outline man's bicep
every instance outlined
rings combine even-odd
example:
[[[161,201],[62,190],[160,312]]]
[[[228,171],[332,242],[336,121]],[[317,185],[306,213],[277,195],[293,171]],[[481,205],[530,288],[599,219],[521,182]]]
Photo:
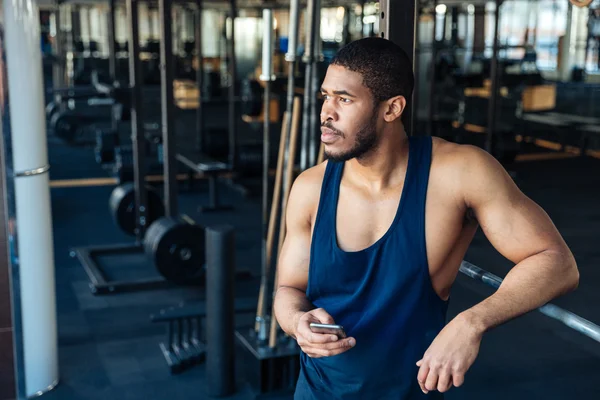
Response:
[[[567,247],[554,224],[546,212],[537,204],[525,195],[517,186],[501,165],[492,157],[486,153],[476,151],[469,156],[468,170],[464,175],[467,179],[462,179],[466,206],[472,209],[482,230],[495,249],[512,262],[517,263],[530,256],[548,250],[560,250]]]
[[[286,234],[279,257],[278,266],[278,287],[285,286],[296,288],[305,292],[308,282],[308,271],[310,256],[310,243],[311,225],[309,204],[306,202],[306,198],[300,196],[300,192],[299,185],[294,185],[289,198],[286,219]]]

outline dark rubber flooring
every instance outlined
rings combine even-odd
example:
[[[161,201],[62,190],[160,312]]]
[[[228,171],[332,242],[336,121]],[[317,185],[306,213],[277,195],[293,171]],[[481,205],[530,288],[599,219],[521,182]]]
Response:
[[[69,258],[70,247],[128,242],[130,238],[119,232],[110,219],[107,203],[112,186],[52,189],[57,294],[60,370],[60,384],[42,398],[63,400],[86,399],[144,400],[149,399],[206,399],[206,376],[204,363],[177,376],[170,375],[158,346],[164,335],[164,326],[150,322],[150,314],[182,302],[204,298],[203,290],[190,288],[95,296],[89,290],[87,276],[77,260]],[[485,335],[477,360],[467,375],[464,386],[449,391],[447,398],[453,400],[596,399],[600,398],[600,344],[536,312],[532,312]],[[600,324],[600,248],[597,243],[600,235],[600,160],[588,158],[569,159],[520,163],[516,167],[516,181],[525,193],[545,208],[571,247],[579,263],[581,282],[578,291],[559,299],[554,303]],[[238,267],[260,271],[261,207],[259,199],[245,199],[223,188],[223,200],[235,205],[235,211],[202,215],[196,207],[209,200],[202,182],[196,192],[181,192],[180,210],[207,225],[226,223],[236,227],[236,258]],[[95,163],[91,149],[71,148],[51,140],[49,148],[53,179],[107,176]],[[493,249],[480,231],[466,256],[466,260],[503,277],[512,265]],[[448,318],[452,317],[492,293],[487,286],[460,275],[453,289]],[[144,259],[133,257],[112,257],[103,263],[114,277],[156,275]],[[258,296],[258,280],[237,283],[236,296],[245,298]],[[252,393],[238,374],[235,399],[252,399]],[[253,314],[240,314],[235,317],[239,327],[252,323]]]

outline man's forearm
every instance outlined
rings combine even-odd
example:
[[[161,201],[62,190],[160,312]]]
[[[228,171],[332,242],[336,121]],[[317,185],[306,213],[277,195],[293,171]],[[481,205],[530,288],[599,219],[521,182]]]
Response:
[[[478,304],[460,314],[470,324],[481,333],[485,332],[508,321],[540,307],[557,297],[577,288],[579,276],[576,265],[570,254],[566,255],[556,252],[546,251],[527,258],[515,266],[505,277],[500,287],[494,294]]]
[[[274,311],[278,322],[283,331],[295,338],[295,330],[299,319],[301,315],[315,308],[307,299],[305,293],[300,290],[295,288],[282,286],[278,288],[274,301]]]

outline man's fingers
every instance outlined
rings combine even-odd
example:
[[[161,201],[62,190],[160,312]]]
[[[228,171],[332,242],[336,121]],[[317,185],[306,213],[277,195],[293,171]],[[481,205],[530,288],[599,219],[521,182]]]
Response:
[[[430,368],[429,372],[425,381],[425,389],[428,391],[436,390],[437,389],[438,381],[438,372],[436,368]]]
[[[425,383],[427,379],[429,372],[429,367],[426,363],[421,362],[420,368],[417,376],[417,380],[423,392],[427,393],[428,391],[425,386]]]
[[[452,379],[453,377],[453,385],[456,387],[460,387],[464,382],[464,375],[461,373],[454,373]]]
[[[311,311],[311,314],[315,317],[323,324],[334,324],[335,322],[332,316],[323,309],[322,308],[318,308]]]
[[[324,334],[316,333],[311,330],[308,322],[304,322],[299,324],[297,331],[298,340],[298,344],[302,345],[305,343],[326,343],[333,342],[338,340],[338,336],[331,334]]]
[[[333,350],[329,350],[316,347],[309,347],[305,346],[301,348],[304,352],[313,358],[325,357],[329,357],[337,355],[342,353],[349,349],[347,348],[340,348]]]
[[[355,339],[353,338],[345,338],[347,339],[337,340],[335,342],[327,343],[317,346],[320,348],[327,350],[345,349],[354,347],[355,343]]]
[[[442,393],[446,392],[450,389],[452,385],[452,381],[451,376],[446,370],[442,370],[439,375],[437,387],[437,390]]]

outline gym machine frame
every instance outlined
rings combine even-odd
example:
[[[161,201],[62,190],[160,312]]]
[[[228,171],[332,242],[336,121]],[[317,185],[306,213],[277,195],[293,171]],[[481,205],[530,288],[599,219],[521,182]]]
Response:
[[[144,255],[143,239],[147,228],[148,197],[145,182],[145,168],[144,163],[146,152],[143,130],[143,117],[141,85],[142,80],[139,56],[140,52],[138,26],[138,0],[126,0],[128,14],[129,36],[128,44],[129,50],[129,67],[132,113],[131,118],[134,168],[135,205],[136,213],[135,243],[131,244],[120,244],[72,248],[70,253],[71,257],[76,257],[84,268],[90,280],[90,290],[95,294],[156,289],[172,285],[163,277],[153,277],[121,281],[107,279],[106,275],[95,259],[100,255],[139,254]],[[114,19],[114,7],[110,7],[111,19]],[[165,184],[171,189],[167,178]],[[167,201],[167,206],[171,206],[172,202]],[[109,27],[114,30],[114,23]],[[109,36],[114,37],[114,31]]]
[[[218,178],[223,175],[233,173],[233,165],[228,162],[215,161],[202,155],[205,148],[204,134],[206,130],[204,121],[203,78],[204,73],[203,64],[202,31],[203,0],[195,0],[196,7],[195,24],[195,44],[198,62],[198,66],[196,72],[196,84],[198,88],[198,107],[196,111],[196,137],[195,152],[191,154],[183,148],[179,148],[176,155],[176,160],[178,161],[190,170],[189,178],[190,188],[193,181],[193,172],[197,172],[202,174],[207,177],[208,183],[209,205],[199,207],[201,212],[211,212],[233,210],[233,205],[220,204],[219,197]],[[229,100],[230,113],[229,130],[228,135],[230,140],[235,139],[234,130],[236,125],[231,115],[235,115],[234,109],[235,105],[233,98]],[[235,13],[235,4],[233,2],[230,10],[233,16]],[[231,76],[235,76],[235,66],[229,66],[233,71]],[[230,142],[230,156],[235,146],[232,148]],[[234,78],[232,85],[236,82]]]

